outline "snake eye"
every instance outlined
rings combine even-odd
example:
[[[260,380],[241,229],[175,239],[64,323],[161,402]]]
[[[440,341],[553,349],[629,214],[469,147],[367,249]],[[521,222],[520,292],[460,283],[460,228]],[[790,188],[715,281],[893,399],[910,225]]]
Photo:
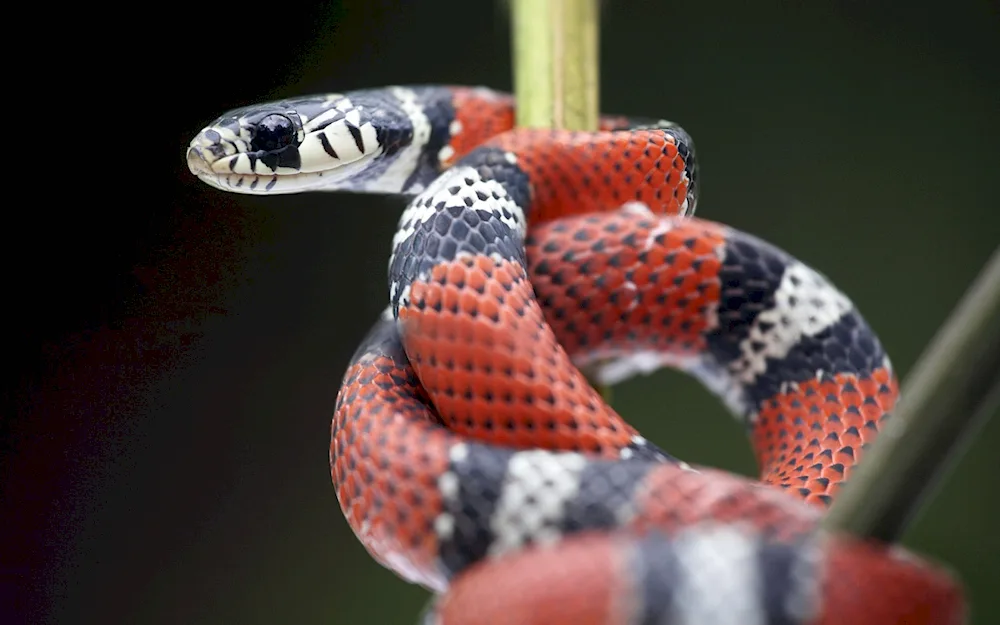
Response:
[[[289,118],[281,114],[270,114],[261,119],[256,125],[251,143],[251,149],[269,152],[281,149],[293,143],[297,133],[294,125]]]

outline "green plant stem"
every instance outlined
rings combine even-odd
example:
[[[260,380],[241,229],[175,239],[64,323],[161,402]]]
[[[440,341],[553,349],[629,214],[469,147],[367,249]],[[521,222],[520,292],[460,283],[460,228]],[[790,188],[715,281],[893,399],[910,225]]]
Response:
[[[836,499],[823,523],[825,529],[888,542],[897,540],[967,443],[1000,405],[1000,252],[998,248],[945,323],[928,346],[903,385],[903,393],[894,414]]]
[[[597,0],[511,0],[514,62],[514,84],[517,103],[517,126],[562,128],[574,130],[596,130],[598,123],[598,51],[599,9]]]

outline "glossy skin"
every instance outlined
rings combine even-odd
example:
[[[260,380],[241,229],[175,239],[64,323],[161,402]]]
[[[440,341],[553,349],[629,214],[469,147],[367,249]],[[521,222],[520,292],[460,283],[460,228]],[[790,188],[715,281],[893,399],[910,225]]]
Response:
[[[697,168],[690,136],[675,125],[607,117],[596,134],[514,129],[511,98],[488,90],[438,87],[396,87],[264,105],[224,116],[193,141],[188,157],[193,171],[214,186],[239,192],[274,193],[313,189],[403,193],[415,196],[400,220],[389,265],[388,307],[350,362],[337,398],[330,445],[331,473],[345,517],[372,556],[407,580],[443,594],[426,622],[491,624],[512,623],[959,623],[963,615],[962,591],[946,573],[892,548],[818,534],[817,521],[894,408],[899,390],[890,362],[871,329],[848,299],[816,271],[767,243],[723,225],[691,218],[697,201]],[[662,366],[674,366],[693,374],[721,397],[747,428],[761,467],[761,482],[681,463],[645,439],[601,400],[577,367],[608,383]]]

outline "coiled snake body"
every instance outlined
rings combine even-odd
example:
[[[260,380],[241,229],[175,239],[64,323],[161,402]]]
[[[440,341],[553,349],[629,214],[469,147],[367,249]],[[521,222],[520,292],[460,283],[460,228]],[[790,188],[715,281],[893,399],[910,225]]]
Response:
[[[387,310],[355,352],[337,397],[330,448],[331,472],[341,507],[352,529],[374,558],[404,578],[440,594],[425,622],[501,624],[792,624],[959,623],[963,617],[962,592],[948,574],[894,547],[871,545],[816,531],[817,521],[895,405],[897,381],[879,341],[847,297],[811,268],[765,242],[721,224],[692,218],[697,198],[697,169],[691,137],[672,123],[605,117],[598,133],[513,128],[513,99],[486,89],[432,86],[387,88],[287,100],[231,111],[200,132],[187,151],[191,172],[221,190],[267,194],[336,189],[413,195],[392,241]],[[679,462],[648,441],[604,403],[578,368],[605,383],[667,365],[689,372],[718,394],[746,426],[761,468],[761,482]]]

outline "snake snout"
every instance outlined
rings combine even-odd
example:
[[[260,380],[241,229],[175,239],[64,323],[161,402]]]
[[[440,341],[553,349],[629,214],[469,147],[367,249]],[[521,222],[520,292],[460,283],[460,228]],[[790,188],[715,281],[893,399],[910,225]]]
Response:
[[[188,167],[191,173],[199,177],[212,174],[209,158],[207,159],[202,148],[195,146],[190,146],[187,151],[186,158]]]
[[[206,182],[217,177],[219,172],[214,169],[225,156],[237,153],[237,135],[229,129],[216,126],[210,126],[201,130],[189,144],[186,154],[187,163],[191,173]]]

